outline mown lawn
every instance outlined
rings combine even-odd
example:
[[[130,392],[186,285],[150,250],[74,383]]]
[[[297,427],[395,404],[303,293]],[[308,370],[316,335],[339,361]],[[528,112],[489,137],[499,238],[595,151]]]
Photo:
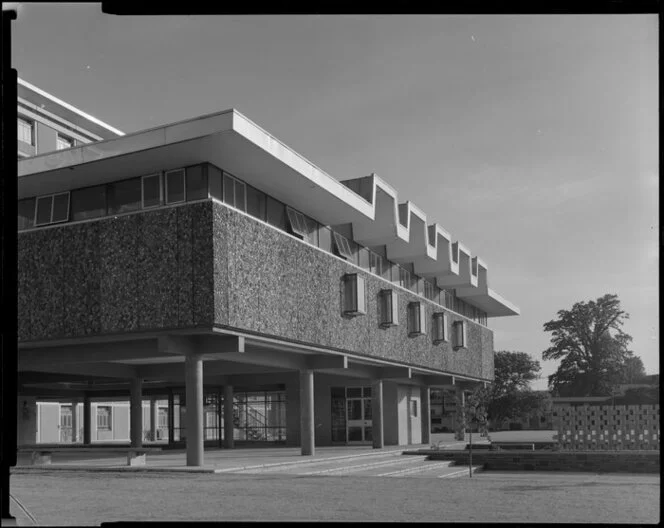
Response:
[[[12,494],[22,502],[41,525],[97,525],[105,521],[218,521],[239,520],[272,521],[278,520],[495,522],[640,523],[657,523],[660,517],[659,475],[527,474],[502,474],[481,473],[472,478],[455,479],[343,477],[303,477],[274,475],[140,474],[40,472],[12,476]],[[23,526],[32,524],[12,502],[12,512]]]

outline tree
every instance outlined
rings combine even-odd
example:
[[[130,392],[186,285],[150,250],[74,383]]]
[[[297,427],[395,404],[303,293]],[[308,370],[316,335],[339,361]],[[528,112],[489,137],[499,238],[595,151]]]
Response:
[[[478,431],[485,429],[487,421],[487,405],[490,398],[490,391],[482,387],[477,387],[466,399],[462,414],[464,421],[471,426],[469,429],[469,477],[472,477],[472,423],[477,426]]]
[[[557,371],[549,377],[549,387],[555,393],[561,396],[599,396],[609,394],[624,377],[625,369],[638,367],[632,352],[627,347],[632,338],[621,329],[629,315],[620,308],[620,302],[617,295],[608,294],[593,301],[575,303],[571,310],[560,310],[557,314],[558,318],[544,324],[544,331],[552,333],[550,347],[542,353],[544,360],[562,360]]]
[[[493,395],[497,396],[520,390],[527,390],[531,381],[533,381],[538,378],[541,367],[538,361],[531,358],[527,353],[523,352],[497,351],[494,357],[494,372]]]
[[[637,384],[643,382],[646,377],[646,372],[642,361],[637,355],[632,357],[628,357],[625,361],[623,370],[622,383],[629,384]]]
[[[499,426],[505,419],[514,419],[527,416],[542,408],[546,395],[531,391],[529,386],[530,382],[538,378],[541,369],[539,361],[532,359],[526,352],[500,351],[495,353],[494,362],[494,380],[487,398],[487,410],[488,418],[494,426]]]

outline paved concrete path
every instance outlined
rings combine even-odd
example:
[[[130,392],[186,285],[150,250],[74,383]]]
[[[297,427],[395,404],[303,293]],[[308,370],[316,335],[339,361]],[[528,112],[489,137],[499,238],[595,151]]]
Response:
[[[407,446],[392,446],[381,449],[374,449],[370,446],[317,447],[315,456],[302,456],[299,447],[273,447],[225,449],[215,448],[206,448],[204,466],[198,467],[186,467],[186,452],[182,449],[148,453],[146,466],[126,466],[126,456],[117,453],[91,452],[57,452],[52,454],[52,465],[31,466],[29,453],[19,455],[19,464],[11,473],[26,473],[36,471],[134,472],[162,472],[262,474],[333,476],[337,475],[446,478],[460,471],[464,467],[453,467],[449,461],[427,461],[425,455],[402,455],[405,450],[429,449],[429,445],[411,445]],[[453,441],[445,446],[460,449],[464,447],[466,443]]]

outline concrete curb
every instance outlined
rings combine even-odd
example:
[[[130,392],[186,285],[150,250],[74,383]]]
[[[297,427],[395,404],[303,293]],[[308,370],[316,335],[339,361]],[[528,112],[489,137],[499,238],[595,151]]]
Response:
[[[135,466],[87,466],[45,465],[36,465],[34,466],[20,466],[13,469],[11,474],[19,474],[24,473],[57,471],[68,472],[138,472],[149,473],[153,472],[158,473],[216,473],[220,471],[211,467],[157,467]]]

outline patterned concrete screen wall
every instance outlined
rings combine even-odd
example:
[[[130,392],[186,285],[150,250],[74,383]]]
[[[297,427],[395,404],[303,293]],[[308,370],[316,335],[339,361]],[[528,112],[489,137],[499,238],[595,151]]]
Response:
[[[608,405],[592,406],[588,405],[578,406],[557,406],[554,410],[554,426],[558,431],[558,438],[562,450],[660,450],[660,426],[659,405],[643,405],[614,406]]]

